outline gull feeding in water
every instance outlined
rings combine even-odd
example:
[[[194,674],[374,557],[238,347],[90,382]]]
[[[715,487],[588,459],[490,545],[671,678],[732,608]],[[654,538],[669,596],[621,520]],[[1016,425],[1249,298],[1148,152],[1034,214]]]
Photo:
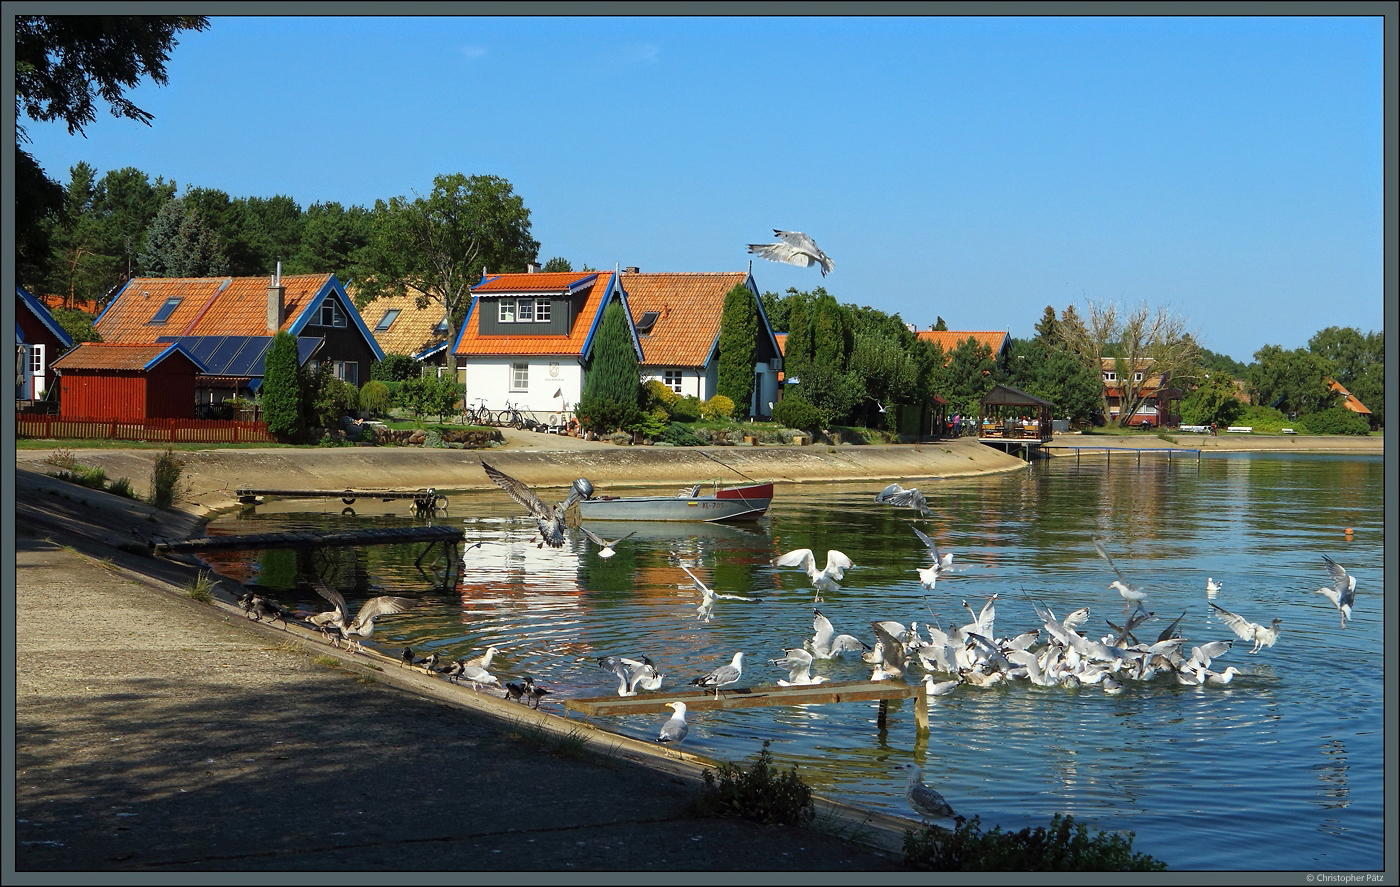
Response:
[[[810,643],[811,650],[815,658],[824,659],[840,658],[844,652],[859,652],[870,649],[869,645],[849,634],[836,634],[832,623],[818,610],[814,608],[814,635]]]
[[[524,483],[496,469],[483,461],[482,466],[488,477],[506,492],[518,503],[526,508],[538,523],[540,546],[548,545],[554,548],[561,548],[564,544],[565,513],[583,494],[577,487],[577,481],[564,502],[552,507],[548,505]]]
[[[819,264],[823,278],[834,269],[834,263],[815,243],[810,237],[801,232],[791,232],[774,229],[775,236],[779,238],[779,243],[763,244],[748,244],[748,252],[769,260],[805,267]]]
[[[630,532],[623,536],[611,541],[606,540],[590,530],[586,527],[580,526],[580,530],[588,540],[599,546],[599,556],[606,559],[615,555],[615,545],[634,535],[636,531]]]
[[[1208,577],[1206,584],[1207,595],[1210,600],[1216,597],[1216,596],[1223,586],[1222,584],[1215,581],[1212,577]]]
[[[1351,616],[1356,582],[1355,577],[1349,575],[1343,567],[1324,554],[1322,555],[1332,580],[1332,584],[1318,589],[1315,593],[1322,594],[1337,607],[1341,615],[1341,624],[1344,629]]]
[[[836,591],[841,587],[836,582],[843,578],[845,570],[855,566],[849,557],[839,550],[828,550],[826,564],[822,570],[817,570],[815,556],[810,548],[794,550],[780,556],[772,562],[779,567],[796,567],[806,572],[812,584],[817,590],[814,602],[819,602],[823,591]]]
[[[688,733],[688,725],[685,718],[687,708],[685,702],[675,701],[665,704],[673,709],[674,713],[661,727],[656,741],[664,743],[671,742],[681,743]]]
[[[705,675],[690,681],[690,685],[695,685],[703,688],[714,687],[717,699],[722,687],[737,683],[742,674],[742,665],[743,651],[735,653],[730,663],[719,667]]]
[[[812,676],[809,671],[814,658],[812,654],[803,648],[789,648],[784,651],[785,655],[780,659],[769,660],[771,664],[789,669],[789,675],[787,680],[778,679],[777,684],[781,686],[801,686],[819,684],[828,679],[823,676]]]
[[[657,672],[651,659],[643,654],[640,661],[622,657],[605,656],[597,658],[598,665],[613,672],[619,679],[618,695],[624,697],[635,696],[639,690],[655,691],[661,687],[664,676]]]
[[[1210,602],[1211,606],[1219,613],[1222,620],[1238,637],[1255,645],[1248,653],[1258,653],[1261,648],[1273,646],[1276,641],[1281,619],[1276,617],[1268,627],[1250,621],[1239,615]]]
[[[1116,566],[1100,539],[1094,537],[1093,544],[1100,557],[1106,561],[1118,578],[1107,587],[1117,589],[1126,602],[1141,604],[1146,598],[1147,594],[1145,590],[1128,583],[1126,578]]]

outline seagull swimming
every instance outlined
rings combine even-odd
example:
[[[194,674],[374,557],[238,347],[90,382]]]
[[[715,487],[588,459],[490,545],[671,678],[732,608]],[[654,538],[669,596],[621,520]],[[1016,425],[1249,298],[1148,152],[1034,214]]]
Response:
[[[617,544],[635,534],[636,531],[630,532],[623,536],[611,541],[604,539],[593,532],[586,527],[580,526],[579,528],[588,540],[599,546],[599,556],[602,558],[611,558],[616,553],[614,549]]]
[[[1274,618],[1268,627],[1252,622],[1211,602],[1209,603],[1220,615],[1222,620],[1238,637],[1254,644],[1251,654],[1258,653],[1261,648],[1273,646],[1278,636],[1278,628],[1281,622],[1281,618]]]
[[[815,658],[824,659],[840,658],[844,652],[859,652],[870,649],[869,645],[855,637],[848,634],[837,635],[831,622],[818,610],[814,608],[814,616],[813,625],[815,633],[810,643],[811,650]]]
[[[1094,538],[1093,543],[1098,554],[1106,561],[1118,578],[1107,587],[1117,589],[1127,603],[1140,603],[1146,599],[1146,590],[1130,585],[1124,575],[1118,569],[1109,555],[1101,540]]]
[[[1212,577],[1208,577],[1206,584],[1207,595],[1209,599],[1214,599],[1223,586],[1221,583],[1216,582]]]
[[[656,741],[664,743],[669,742],[682,743],[688,732],[688,725],[685,719],[686,703],[676,701],[665,704],[673,709],[674,713],[661,727]]]
[[[347,622],[349,610],[345,600],[339,591],[316,577],[311,577],[309,581],[318,594],[333,605],[335,610],[313,617],[313,622],[324,630],[327,624],[335,626],[347,642],[347,648],[352,652],[363,652],[363,644],[353,638],[368,639],[373,633],[375,619],[380,616],[397,614],[402,612],[415,603],[411,598],[392,596],[377,596],[366,601],[352,621]]]
[[[819,684],[827,680],[824,676],[812,676],[809,671],[813,660],[813,654],[802,648],[789,648],[784,651],[785,655],[780,659],[770,660],[770,663],[789,670],[788,680],[779,679],[776,683],[780,686],[799,686]]]
[[[816,245],[812,239],[802,232],[791,232],[774,229],[774,234],[781,242],[769,244],[748,244],[748,252],[773,261],[786,263],[808,268],[818,263],[823,277],[834,269],[833,261]]]
[[[828,550],[826,564],[822,570],[817,571],[815,557],[811,549],[804,548],[794,550],[780,556],[772,563],[779,567],[796,567],[806,572],[817,591],[814,601],[820,601],[822,592],[840,590],[836,580],[842,579],[845,570],[855,566],[849,557],[839,550]]]
[[[904,766],[909,772],[906,790],[906,794],[911,806],[926,824],[931,821],[954,818],[955,814],[948,802],[935,790],[922,782],[922,771],[917,765],[909,764]]]
[[[537,521],[541,542],[540,547],[547,545],[558,549],[564,545],[565,513],[582,495],[573,487],[565,501],[553,507],[548,506],[525,484],[496,469],[483,461],[482,466],[488,477],[510,495],[516,502],[525,507]]]
[[[719,667],[704,676],[694,679],[688,683],[703,688],[714,687],[717,698],[721,688],[738,682],[742,674],[742,660],[744,653],[740,651],[735,653],[730,663]]]
[[[1324,554],[1322,555],[1332,580],[1331,586],[1319,588],[1315,593],[1322,594],[1337,607],[1341,615],[1341,625],[1345,629],[1347,620],[1351,618],[1356,582],[1355,577],[1349,575],[1343,567]]]

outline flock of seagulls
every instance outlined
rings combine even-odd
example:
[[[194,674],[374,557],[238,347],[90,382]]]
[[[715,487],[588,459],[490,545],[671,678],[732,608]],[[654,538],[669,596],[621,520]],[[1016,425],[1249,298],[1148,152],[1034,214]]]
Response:
[[[1219,670],[1217,661],[1233,649],[1232,638],[1188,639],[1180,630],[1186,611],[1152,636],[1157,617],[1148,607],[1149,590],[1132,582],[1115,564],[1104,539],[1093,538],[1093,546],[1114,577],[1107,587],[1118,592],[1126,608],[1121,624],[1104,617],[1108,633],[1090,633],[1088,605],[1060,615],[1023,592],[1040,624],[1012,634],[998,633],[997,610],[1000,594],[991,594],[978,609],[961,599],[967,618],[945,625],[928,605],[930,619],[921,621],[871,620],[868,641],[839,631],[822,611],[813,607],[813,635],[765,662],[787,672],[776,684],[783,687],[815,685],[830,679],[813,671],[850,654],[871,668],[870,681],[920,679],[931,700],[966,688],[983,689],[1024,681],[1037,687],[1100,687],[1105,694],[1123,693],[1129,684],[1168,678],[1185,687],[1225,686],[1241,673],[1234,665]],[[342,639],[353,653],[373,634],[376,618],[403,612],[413,601],[404,597],[378,596],[365,602],[353,619],[342,593],[313,577],[310,584],[333,608],[307,620],[338,646]],[[549,692],[530,677],[504,684],[488,670],[499,648],[490,645],[484,653],[439,667],[437,653],[418,660],[411,649],[403,650],[402,664],[491,691],[535,708]],[[563,545],[563,513],[572,502],[549,507],[522,483],[482,463],[488,475],[538,520],[540,545]],[[819,603],[823,592],[834,593],[854,561],[841,551],[830,549],[820,571],[811,548],[788,551],[771,562],[778,569],[800,569],[808,575]],[[1264,625],[1233,612],[1215,602],[1224,584],[1209,576],[1206,581],[1206,600],[1223,625],[1258,654],[1278,643],[1281,618]],[[665,678],[651,658],[642,653],[635,657],[598,656],[597,666],[616,675],[621,698],[661,690]],[[910,807],[926,822],[958,818],[942,795],[923,782],[922,770],[910,764],[906,793]],[[1330,582],[1317,590],[1338,609],[1344,629],[1353,609],[1357,580],[1331,558],[1322,554]],[[922,586],[932,591],[938,578],[953,569],[954,556],[918,527],[911,527],[931,565],[917,570]],[[739,650],[727,662],[687,682],[718,696],[743,679],[745,651]],[[696,617],[708,623],[717,600],[758,601],[762,598],[716,593],[686,565],[681,566],[701,595]],[[680,744],[687,736],[686,705],[678,701],[666,703],[673,712],[656,734],[656,742]],[[250,619],[285,622],[287,612],[264,596],[249,592],[239,601]],[[610,541],[584,531],[605,558],[624,537]]]

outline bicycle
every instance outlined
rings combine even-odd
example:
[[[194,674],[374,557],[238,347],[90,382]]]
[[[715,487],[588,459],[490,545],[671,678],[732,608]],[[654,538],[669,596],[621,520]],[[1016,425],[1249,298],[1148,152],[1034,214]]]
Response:
[[[471,425],[485,426],[490,427],[493,423],[493,414],[487,406],[485,398],[477,398],[478,403],[476,407],[466,410],[464,414],[464,420],[466,424]]]

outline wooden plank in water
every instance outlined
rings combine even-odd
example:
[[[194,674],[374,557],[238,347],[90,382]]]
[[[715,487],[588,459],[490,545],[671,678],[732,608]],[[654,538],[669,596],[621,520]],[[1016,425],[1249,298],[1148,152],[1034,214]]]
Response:
[[[194,538],[185,540],[155,539],[149,543],[153,551],[166,552],[183,552],[205,550],[245,550],[315,546],[337,547],[358,545],[448,541],[460,542],[465,536],[463,528],[443,526],[384,528],[328,534],[317,534],[302,532],[245,534]]]
[[[684,702],[688,711],[722,710],[780,705],[827,704],[846,702],[915,698],[915,725],[922,731],[928,730],[926,685],[897,683],[890,681],[850,681],[788,687],[764,685],[753,687],[722,690],[718,698],[710,691],[678,691],[630,697],[597,697],[564,700],[565,710],[578,712],[587,716],[609,716],[668,712],[667,703]]]

